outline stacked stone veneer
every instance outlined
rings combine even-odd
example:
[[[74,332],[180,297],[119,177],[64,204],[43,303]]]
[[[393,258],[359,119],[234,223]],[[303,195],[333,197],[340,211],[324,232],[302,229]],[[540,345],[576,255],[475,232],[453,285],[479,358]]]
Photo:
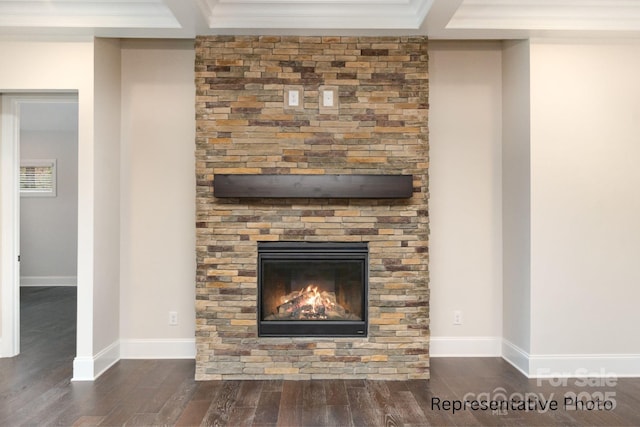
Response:
[[[420,37],[358,38],[354,37],[201,36],[196,41],[197,131],[197,332],[196,379],[302,379],[325,378],[410,379],[429,377],[429,328],[427,175],[428,165],[428,92],[427,39]],[[257,336],[257,245],[258,241],[369,241],[369,336],[349,338],[262,338]],[[218,199],[213,197],[214,173],[289,174],[414,174],[414,197],[405,200],[331,199]],[[334,86],[339,92],[339,109],[330,111],[319,109],[319,86]],[[285,87],[296,86],[304,89],[301,107],[288,109],[284,101]]]

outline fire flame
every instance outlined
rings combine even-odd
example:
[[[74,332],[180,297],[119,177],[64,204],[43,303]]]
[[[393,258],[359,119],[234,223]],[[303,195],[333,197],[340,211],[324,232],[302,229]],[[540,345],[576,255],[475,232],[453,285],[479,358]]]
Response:
[[[280,298],[281,303],[274,312],[266,316],[264,320],[363,320],[359,316],[349,312],[337,301],[335,292],[329,292],[321,289],[313,283],[304,288],[290,293]]]
[[[310,318],[326,318],[325,313],[335,307],[335,303],[330,298],[328,293],[319,290],[318,286],[312,284],[301,290],[292,298],[290,294],[289,298],[284,301],[283,305],[287,305],[286,312],[299,312],[301,317]]]

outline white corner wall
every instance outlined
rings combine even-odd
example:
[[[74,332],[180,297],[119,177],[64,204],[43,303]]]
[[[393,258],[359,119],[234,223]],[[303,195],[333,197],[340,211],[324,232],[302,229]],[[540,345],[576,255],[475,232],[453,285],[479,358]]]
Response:
[[[94,335],[93,352],[99,355],[96,359],[94,372],[96,377],[119,359],[119,355],[120,253],[120,101],[120,41],[112,39],[94,39],[94,81],[95,95],[94,138],[95,144],[94,185],[95,221],[94,278],[93,309]]]
[[[94,47],[92,39],[83,41],[0,41],[0,58],[12,58],[0,67],[0,93],[51,92],[78,93],[79,122],[78,141],[78,310],[77,351],[74,363],[74,379],[93,379],[95,360],[93,346],[94,331],[93,310],[94,250],[94,204],[95,200],[94,187]]]
[[[192,40],[129,40],[122,42],[122,186],[120,334],[121,338],[121,357],[126,358],[195,358],[195,93],[194,74],[195,52]],[[170,326],[168,322],[170,310],[178,313],[178,325]]]
[[[430,42],[430,251],[432,356],[501,355],[529,376],[590,374],[628,376],[640,376],[640,345],[635,328],[640,322],[640,312],[633,309],[640,296],[640,265],[637,261],[640,254],[640,169],[634,165],[640,154],[640,103],[637,95],[640,91],[640,42],[569,42],[509,41],[502,48],[480,42]],[[463,311],[463,325],[452,326],[453,310]],[[493,93],[502,100],[494,102]]]
[[[430,190],[430,296],[431,356],[499,356],[502,332],[502,293],[501,166],[502,102],[501,64],[502,46],[500,42],[463,42],[429,41],[430,92],[429,96]],[[454,309],[462,312],[463,325],[453,325]]]
[[[640,171],[638,164],[640,154],[640,42],[624,41],[620,42],[531,42],[531,281],[532,297],[531,342],[532,374],[541,369],[574,371],[578,368],[624,375],[640,375],[640,341],[637,330],[640,320],[640,311],[636,308],[640,297]]]
[[[503,269],[502,273],[503,287],[503,297],[502,354],[523,372],[528,372],[528,354],[530,350],[531,309],[530,254],[531,237],[530,224],[531,211],[530,146],[530,50],[529,41],[506,41],[503,46],[503,84],[502,176],[502,195]]]

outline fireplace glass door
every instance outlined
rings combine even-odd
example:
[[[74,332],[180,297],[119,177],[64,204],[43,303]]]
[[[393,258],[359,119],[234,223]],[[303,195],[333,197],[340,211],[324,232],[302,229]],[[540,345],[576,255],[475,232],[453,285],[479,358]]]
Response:
[[[368,252],[366,243],[332,243],[278,242],[259,244],[258,277],[259,293],[258,328],[260,336],[365,336],[367,316],[367,264]]]

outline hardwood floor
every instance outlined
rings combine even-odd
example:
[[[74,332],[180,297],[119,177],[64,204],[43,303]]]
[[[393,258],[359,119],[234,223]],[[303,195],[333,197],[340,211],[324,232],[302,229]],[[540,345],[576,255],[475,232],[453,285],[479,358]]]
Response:
[[[75,290],[71,288],[27,288],[22,293],[22,355],[9,359],[0,359],[0,426],[34,425],[91,426],[221,425],[234,426],[423,426],[486,425],[493,426],[540,425],[599,426],[640,425],[640,379],[622,379],[606,384],[597,384],[575,379],[543,381],[529,380],[500,358],[432,358],[431,381],[386,382],[354,380],[274,381],[232,381],[194,382],[194,362],[190,360],[122,360],[94,382],[70,382],[75,345]],[[587,402],[579,408],[566,408],[564,398],[572,393],[581,394],[582,400],[595,404],[598,397],[616,406],[613,410],[591,408]],[[529,401],[530,409],[523,405],[495,410],[471,407],[487,400],[498,406],[505,397]],[[453,409],[467,400],[467,409]],[[554,403],[558,404],[557,408],[545,406]]]

